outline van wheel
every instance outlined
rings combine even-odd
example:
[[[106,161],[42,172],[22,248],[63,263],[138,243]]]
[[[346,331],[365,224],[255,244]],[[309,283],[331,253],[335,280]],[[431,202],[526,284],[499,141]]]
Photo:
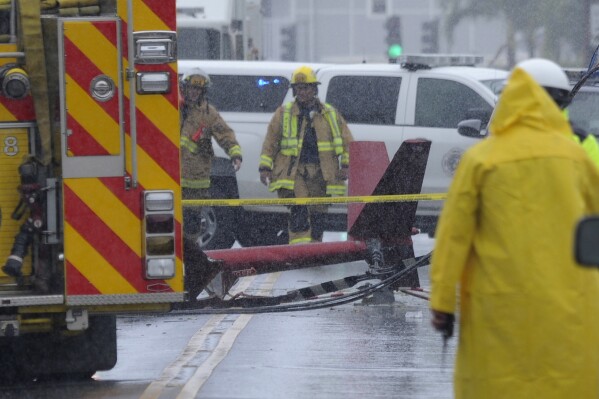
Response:
[[[198,244],[202,250],[223,249],[231,248],[235,242],[234,228],[236,219],[234,209],[227,207],[185,207],[183,210],[184,221],[183,226],[185,236],[189,238]],[[212,194],[212,198],[223,198],[215,189]]]
[[[281,245],[288,244],[289,239],[287,227],[287,214],[263,215],[255,213],[244,212],[242,219],[242,223],[237,227],[237,241],[244,247],[260,246]]]

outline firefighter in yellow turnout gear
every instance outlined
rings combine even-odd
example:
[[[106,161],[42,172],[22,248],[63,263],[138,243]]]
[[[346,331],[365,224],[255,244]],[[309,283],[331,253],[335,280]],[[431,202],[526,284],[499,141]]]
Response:
[[[279,198],[293,198],[320,197],[346,194],[345,182],[349,163],[349,144],[353,139],[350,131],[344,119],[334,107],[319,100],[317,96],[319,83],[313,70],[305,65],[294,71],[291,80],[291,86],[296,100],[280,106],[270,122],[262,149],[259,169],[261,182],[269,187],[269,191],[277,191]],[[322,241],[323,231],[322,215],[327,209],[327,205],[303,206],[294,205],[290,207],[289,227],[289,244]]]
[[[208,75],[199,68],[194,68],[184,76],[181,85],[181,89],[184,102],[181,112],[182,177],[182,186],[184,190],[184,197],[186,190],[194,198],[208,198],[208,190],[210,186],[210,174],[212,159],[214,155],[212,144],[213,137],[230,157],[236,172],[240,168],[242,161],[242,153],[233,131],[222,118],[214,106],[210,105],[205,98],[206,92],[211,83]]]
[[[242,163],[242,152],[233,130],[228,126],[214,106],[210,105],[205,97],[208,88],[211,84],[209,76],[199,68],[193,68],[183,77],[180,86],[182,100],[180,116],[181,131],[182,177],[181,182],[183,199],[210,199],[210,179],[212,162],[214,155],[212,141],[213,137],[220,147],[224,149],[231,159],[234,170],[238,171]],[[184,231],[188,239],[194,240],[197,235],[202,233],[202,224],[201,208],[184,208]]]
[[[571,127],[574,133],[573,137],[575,141],[581,144],[583,148],[598,168],[599,166],[599,143],[594,135],[581,128],[575,124],[570,121]],[[569,120],[569,113],[567,108],[563,112],[567,120]]]

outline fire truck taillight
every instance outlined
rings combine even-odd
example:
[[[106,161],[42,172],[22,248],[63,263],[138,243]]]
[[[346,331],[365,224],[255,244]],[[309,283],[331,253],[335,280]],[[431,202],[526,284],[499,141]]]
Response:
[[[175,266],[176,262],[175,247],[174,193],[171,191],[146,191],[144,194],[144,219],[143,228],[144,240],[145,270],[145,277],[149,279],[158,279],[171,278],[175,276]]]
[[[135,63],[144,64],[162,64],[176,61],[177,57],[176,50],[176,32],[170,31],[139,31],[133,33],[134,46],[135,52]]]
[[[174,211],[174,195],[172,191],[147,191],[144,198],[145,210],[150,212],[161,211]]]
[[[170,76],[169,72],[138,72],[136,75],[136,90],[138,94],[154,94],[169,93],[171,89],[170,80]]]
[[[15,64],[7,64],[0,69],[0,82],[2,93],[4,96],[10,99],[19,99],[23,98],[29,94],[30,86],[30,81],[27,72]]]

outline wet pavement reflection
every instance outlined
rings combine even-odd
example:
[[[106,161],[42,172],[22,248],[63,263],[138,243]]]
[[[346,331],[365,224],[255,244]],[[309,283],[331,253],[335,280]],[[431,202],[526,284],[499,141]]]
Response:
[[[450,340],[444,357],[441,336],[431,328],[427,301],[396,292],[396,303],[392,305],[376,305],[350,304],[328,309],[290,313],[256,315],[237,339],[234,350],[221,362],[216,371],[200,390],[197,397],[206,398],[345,398],[452,398],[452,381],[455,346],[455,338]],[[417,256],[432,248],[432,241],[421,237],[416,242]],[[428,287],[428,266],[419,270],[422,287]],[[308,271],[304,271],[303,279],[309,281]],[[283,276],[277,285],[286,284]],[[314,270],[309,273],[321,274],[323,272]],[[361,266],[350,264],[346,268]]]
[[[181,398],[224,399],[387,398],[451,399],[454,357],[456,340],[451,338],[444,357],[441,336],[431,328],[428,301],[401,293],[395,293],[395,303],[388,305],[368,305],[357,303],[310,311],[248,315],[205,315],[174,313],[163,315],[121,316],[118,320],[118,363],[114,369],[96,374],[91,381],[41,381],[0,388],[0,397],[15,398],[89,398],[154,399]],[[366,266],[362,261],[335,267],[320,267],[254,277],[247,289],[282,291],[363,272]],[[415,255],[422,255],[432,249],[434,241],[423,235],[415,236]],[[422,287],[429,287],[428,266],[418,269]]]

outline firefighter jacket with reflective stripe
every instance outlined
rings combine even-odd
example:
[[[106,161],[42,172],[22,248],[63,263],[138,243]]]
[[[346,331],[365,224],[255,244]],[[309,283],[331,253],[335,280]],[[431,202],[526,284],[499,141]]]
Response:
[[[596,165],[599,167],[599,144],[597,140],[593,134],[587,132],[583,129],[571,123],[571,126],[574,132],[573,137],[575,141],[581,144],[583,148]]]
[[[187,109],[181,123],[182,182],[182,187],[193,188],[210,188],[210,175],[212,159],[214,155],[212,144],[213,137],[218,144],[232,158],[242,158],[241,149],[232,130],[222,118],[216,109],[205,101],[193,105]]]
[[[349,163],[349,144],[353,139],[350,131],[344,119],[333,106],[319,102],[317,108],[321,110],[313,112],[311,121],[304,121],[298,132],[298,117],[300,113],[299,106],[293,101],[278,108],[270,122],[261,153],[260,168],[267,168],[272,170],[272,181],[269,187],[270,192],[283,188],[293,190],[297,166],[299,161],[306,129],[310,122],[315,130],[320,164],[325,182],[327,186],[326,191],[328,195],[344,195],[346,190],[344,181],[338,178],[339,167],[347,167]]]

